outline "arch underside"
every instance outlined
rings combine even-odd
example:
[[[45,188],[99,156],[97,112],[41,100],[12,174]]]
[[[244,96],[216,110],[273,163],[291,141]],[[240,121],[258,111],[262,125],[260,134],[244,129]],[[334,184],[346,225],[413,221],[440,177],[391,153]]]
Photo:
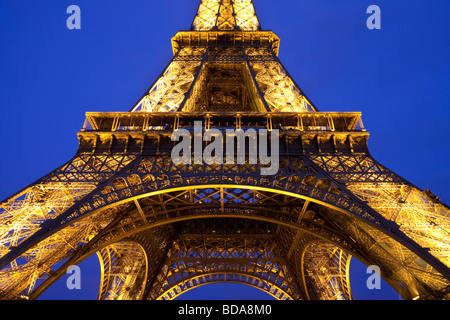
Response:
[[[33,234],[17,240],[13,250],[5,250],[7,257],[23,247],[23,253],[19,253],[2,271],[0,282],[3,298],[11,298],[25,295],[35,299],[58,278],[63,275],[67,266],[78,263],[97,251],[104,270],[99,298],[159,299],[173,297],[195,286],[202,277],[214,275],[223,280],[225,274],[241,276],[280,299],[315,299],[352,298],[346,265],[352,255],[367,264],[380,266],[383,278],[406,299],[420,296],[437,297],[448,285],[448,279],[432,267],[432,262],[390,222],[352,194],[344,184],[340,184],[304,158],[292,157],[281,160],[279,177],[263,177],[256,174],[260,169],[259,165],[206,166],[199,171],[193,166],[174,168],[168,158],[143,157],[115,163],[124,169],[100,186],[90,182],[84,197],[75,182],[48,182],[59,179],[63,174],[57,171],[36,187],[53,183],[60,185],[72,185],[81,195],[72,199],[72,205],[54,212],[54,217]],[[218,234],[193,232],[183,234],[183,228],[193,223],[202,228],[221,220],[228,223],[259,224],[266,226],[255,233],[249,233],[250,228],[228,228],[219,238]],[[312,272],[313,267],[321,261],[327,261],[326,275]],[[126,264],[128,252],[133,252],[141,263],[133,267]],[[266,230],[270,224],[271,233],[262,235],[260,230]],[[137,247],[132,250],[126,246],[134,242]],[[260,255],[255,255],[259,246],[264,249]],[[56,263],[63,264],[59,269],[51,269]],[[95,180],[97,173],[85,173]],[[263,244],[268,242],[275,247],[265,248]],[[243,240],[248,247],[239,245]],[[124,259],[113,259],[123,255]]]
[[[259,220],[240,218],[218,218],[188,220],[155,228],[151,233],[164,234],[175,239],[168,249],[164,262],[160,266],[152,281],[145,284],[141,282],[141,287],[147,286],[145,296],[134,295],[135,299],[171,300],[185,292],[206,284],[224,282],[245,284],[259,289],[280,300],[303,299],[351,299],[350,286],[348,276],[349,255],[333,244],[324,242],[313,236],[308,237],[308,247],[304,251],[307,256],[302,269],[297,273],[290,267],[291,261],[279,239],[289,233],[289,228]],[[102,273],[102,283],[112,283],[111,287],[103,285],[99,296],[115,299],[131,291],[136,291],[135,287],[124,285],[120,287],[113,285],[119,282],[123,284],[129,279],[132,273],[130,268],[125,272]],[[103,249],[100,258],[101,265],[110,265],[111,261],[103,258],[110,256],[104,253],[115,249],[117,242]],[[139,257],[133,258],[137,250],[123,252],[122,261],[139,261]],[[135,235],[120,242],[124,247],[133,244],[137,247],[141,246]],[[296,279],[303,272],[308,285],[299,285],[305,279]],[[102,270],[115,269],[112,267],[103,267]],[[312,263],[320,264],[318,271],[313,271],[318,267]],[[142,234],[138,238],[143,239]]]

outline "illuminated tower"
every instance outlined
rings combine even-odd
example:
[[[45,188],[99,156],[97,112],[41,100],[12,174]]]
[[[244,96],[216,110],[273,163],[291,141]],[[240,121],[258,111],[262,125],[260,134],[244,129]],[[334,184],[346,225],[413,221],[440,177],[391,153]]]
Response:
[[[65,164],[2,202],[0,208],[0,297],[4,299],[36,298],[66,272],[68,266],[77,264],[93,254],[98,254],[101,267],[100,299],[172,299],[186,291],[206,283],[231,282],[254,286],[280,299],[352,299],[349,277],[349,258],[354,257],[366,264],[378,266],[384,279],[406,299],[442,299],[450,296],[450,209],[432,194],[420,190],[373,159],[367,148],[368,132],[363,128],[360,112],[320,112],[290,76],[278,58],[279,39],[273,32],[262,30],[251,0],[202,0],[190,30],[177,33],[172,40],[174,56],[159,78],[129,112],[87,112],[84,126],[78,134],[79,146],[76,155]],[[175,164],[170,156],[173,149],[172,133],[181,129],[192,131],[195,121],[202,121],[203,131],[232,129],[279,130],[279,169],[277,175],[261,175],[262,162],[234,164]]]

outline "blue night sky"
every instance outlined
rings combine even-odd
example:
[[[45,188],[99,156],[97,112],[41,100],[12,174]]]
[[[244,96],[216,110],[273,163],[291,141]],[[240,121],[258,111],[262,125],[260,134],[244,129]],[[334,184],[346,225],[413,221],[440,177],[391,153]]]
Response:
[[[292,76],[320,111],[362,111],[365,128],[371,133],[369,144],[372,155],[380,162],[422,189],[428,188],[445,202],[450,204],[450,194],[447,186],[450,179],[450,135],[447,128],[450,118],[450,0],[277,0],[253,0],[263,29],[275,31],[281,39],[280,58]],[[72,0],[0,0],[0,105],[2,112],[0,148],[0,198],[6,198],[69,160],[77,150],[78,143],[76,133],[82,128],[85,111],[128,111],[154,81],[170,60],[172,53],[170,39],[176,32],[190,28],[199,0],[156,1],[152,0]],[[41,297],[49,299],[96,298],[98,265],[95,257],[82,263],[82,290],[76,292],[67,290],[64,278]],[[210,285],[186,294],[185,298],[213,297],[211,291],[220,292],[223,298],[259,297],[255,289],[238,286],[215,286]],[[354,264],[360,275],[353,280],[355,298],[376,299],[396,299],[397,295],[387,289],[369,292],[365,288],[365,268]],[[381,8],[382,30],[368,30],[366,8],[373,3]],[[81,8],[81,30],[66,29],[67,7],[73,3]]]

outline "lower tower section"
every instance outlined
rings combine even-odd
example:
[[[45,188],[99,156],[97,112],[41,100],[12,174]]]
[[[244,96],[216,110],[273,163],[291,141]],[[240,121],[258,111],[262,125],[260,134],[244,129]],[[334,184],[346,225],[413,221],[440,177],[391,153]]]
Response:
[[[448,296],[448,240],[442,235],[448,222],[448,207],[421,191],[374,160],[366,150],[367,132],[359,126],[359,114],[314,113],[309,115],[220,113],[196,114],[105,113],[88,115],[88,124],[80,134],[80,151],[67,163],[4,202],[2,206],[3,232],[0,285],[3,298],[36,298],[66,272],[66,268],[97,252],[103,266],[99,299],[169,299],[204,283],[223,282],[245,283],[265,291],[280,299],[352,299],[347,265],[352,255],[365,264],[379,266],[384,279],[405,298],[441,299]],[[261,171],[265,164],[250,161],[248,152],[243,163],[225,164],[174,164],[170,154],[174,144],[167,129],[172,126],[190,131],[195,119],[209,124],[209,130],[227,123],[230,128],[247,128],[249,121],[266,129],[279,128],[280,152],[277,174],[264,176]],[[350,133],[344,123],[355,123]],[[162,121],[167,125],[158,128],[154,125]]]

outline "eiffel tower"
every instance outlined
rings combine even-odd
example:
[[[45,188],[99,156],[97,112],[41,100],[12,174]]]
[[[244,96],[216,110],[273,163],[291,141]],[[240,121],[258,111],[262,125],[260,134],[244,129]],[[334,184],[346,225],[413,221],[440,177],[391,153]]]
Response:
[[[87,112],[84,126],[78,134],[79,146],[76,155],[66,163],[3,201],[0,206],[0,298],[5,299],[35,299],[66,273],[68,267],[96,254],[102,267],[98,299],[173,299],[187,291],[202,285],[220,282],[239,283],[258,288],[281,300],[312,300],[353,299],[349,278],[349,264],[352,256],[365,264],[379,267],[384,280],[405,299],[450,299],[450,209],[428,190],[423,191],[376,161],[368,151],[368,136],[358,112],[321,112],[308,98],[278,59],[279,39],[274,32],[262,29],[251,0],[201,0],[191,28],[172,37],[173,57],[156,81],[129,112]],[[279,132],[279,169],[275,175],[261,175],[262,161],[229,164],[201,163],[175,164],[170,156],[174,146],[171,135],[182,128],[193,134],[194,121],[202,121],[202,131],[251,128]]]

